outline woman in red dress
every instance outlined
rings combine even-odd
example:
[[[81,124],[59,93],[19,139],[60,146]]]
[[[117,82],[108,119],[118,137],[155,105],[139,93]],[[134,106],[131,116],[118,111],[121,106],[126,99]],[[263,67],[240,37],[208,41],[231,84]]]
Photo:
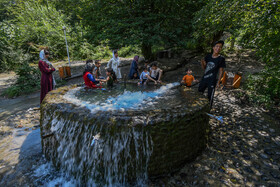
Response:
[[[45,57],[42,61],[42,58],[39,62],[39,68],[41,72],[41,89],[40,100],[40,104],[41,104],[46,95],[49,91],[53,90],[53,78],[52,74],[55,70],[55,69],[52,65],[47,63],[47,60],[49,56],[49,52],[48,51],[44,51],[45,55]]]

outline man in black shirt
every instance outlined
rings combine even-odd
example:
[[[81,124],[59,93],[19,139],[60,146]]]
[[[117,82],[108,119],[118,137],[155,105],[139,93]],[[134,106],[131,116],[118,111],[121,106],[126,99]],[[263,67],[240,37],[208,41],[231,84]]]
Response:
[[[210,102],[210,106],[212,106],[213,97],[216,85],[218,82],[217,87],[221,86],[220,85],[220,82],[224,68],[226,67],[225,60],[225,58],[220,55],[220,51],[221,51],[224,44],[224,42],[222,41],[218,41],[214,43],[213,48],[213,53],[211,54],[206,55],[206,56],[201,62],[202,67],[205,71],[201,81],[199,85],[198,91],[203,93],[207,87],[208,89],[208,98]],[[217,75],[219,71],[218,81],[217,80]]]

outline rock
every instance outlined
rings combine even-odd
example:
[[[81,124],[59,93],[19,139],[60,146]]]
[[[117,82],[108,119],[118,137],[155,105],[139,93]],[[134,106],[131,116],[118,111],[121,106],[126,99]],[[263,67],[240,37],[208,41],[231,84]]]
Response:
[[[245,167],[244,170],[245,171],[251,174],[254,174],[254,171],[249,167]]]
[[[271,139],[267,137],[264,139],[264,142],[269,143],[271,143]]]
[[[265,153],[268,155],[273,155],[273,151],[269,149],[265,149],[264,152]]]
[[[185,173],[180,173],[180,177],[183,179],[187,177],[187,174]]]
[[[250,160],[250,156],[246,155],[243,155],[243,158],[247,160]]]
[[[265,159],[268,159],[268,155],[267,155],[263,153],[261,153],[260,156]]]
[[[270,172],[270,173],[272,177],[276,179],[280,179],[280,174],[273,171]]]
[[[268,181],[269,179],[266,175],[262,175],[261,178],[263,181]]]

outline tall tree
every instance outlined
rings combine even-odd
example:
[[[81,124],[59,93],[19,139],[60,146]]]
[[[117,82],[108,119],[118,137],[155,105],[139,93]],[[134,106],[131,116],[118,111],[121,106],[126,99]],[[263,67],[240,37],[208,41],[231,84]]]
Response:
[[[154,45],[177,46],[183,45],[185,40],[190,37],[191,29],[192,28],[191,23],[194,13],[198,10],[203,1],[179,0],[124,0],[120,1],[112,0],[104,0],[102,1],[96,0],[94,1],[86,1],[83,7],[83,25],[87,25],[88,36],[87,34],[88,39],[95,43],[102,41],[107,41],[108,45],[113,48],[118,48],[127,45],[138,45],[142,47],[142,52],[146,58],[150,58],[152,54],[152,48]]]

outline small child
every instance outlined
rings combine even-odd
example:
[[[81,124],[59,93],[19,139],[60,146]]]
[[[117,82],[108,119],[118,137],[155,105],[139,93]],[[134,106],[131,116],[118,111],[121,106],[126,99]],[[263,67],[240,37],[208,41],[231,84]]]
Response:
[[[192,75],[192,71],[189,67],[188,69],[187,67],[186,72],[187,75],[184,76],[181,82],[182,84],[183,85],[189,87],[193,86],[192,85],[192,82],[198,82],[198,80],[195,80],[194,76]]]
[[[101,68],[100,70],[101,64],[101,60],[96,60],[95,63],[94,73],[96,78],[99,79],[106,79],[100,75],[102,75],[101,72]]]
[[[135,79],[139,79],[138,74],[139,73],[135,73],[134,72],[133,77],[132,79],[137,80]]]
[[[111,88],[112,86],[113,88],[113,83],[117,81],[114,80],[116,80],[116,76],[112,68],[107,68],[106,71],[107,78],[105,79],[106,78],[102,79],[99,79],[100,82],[107,82],[107,87]]]
[[[106,70],[107,79],[106,77],[107,87],[113,87],[114,80],[113,75],[114,74],[113,69],[109,68]]]
[[[145,66],[144,69],[140,76],[140,83],[139,81],[138,85],[142,84],[146,85],[148,79],[152,80],[150,77],[150,73],[149,73],[147,68]],[[155,83],[156,85],[156,81],[154,81]]]

